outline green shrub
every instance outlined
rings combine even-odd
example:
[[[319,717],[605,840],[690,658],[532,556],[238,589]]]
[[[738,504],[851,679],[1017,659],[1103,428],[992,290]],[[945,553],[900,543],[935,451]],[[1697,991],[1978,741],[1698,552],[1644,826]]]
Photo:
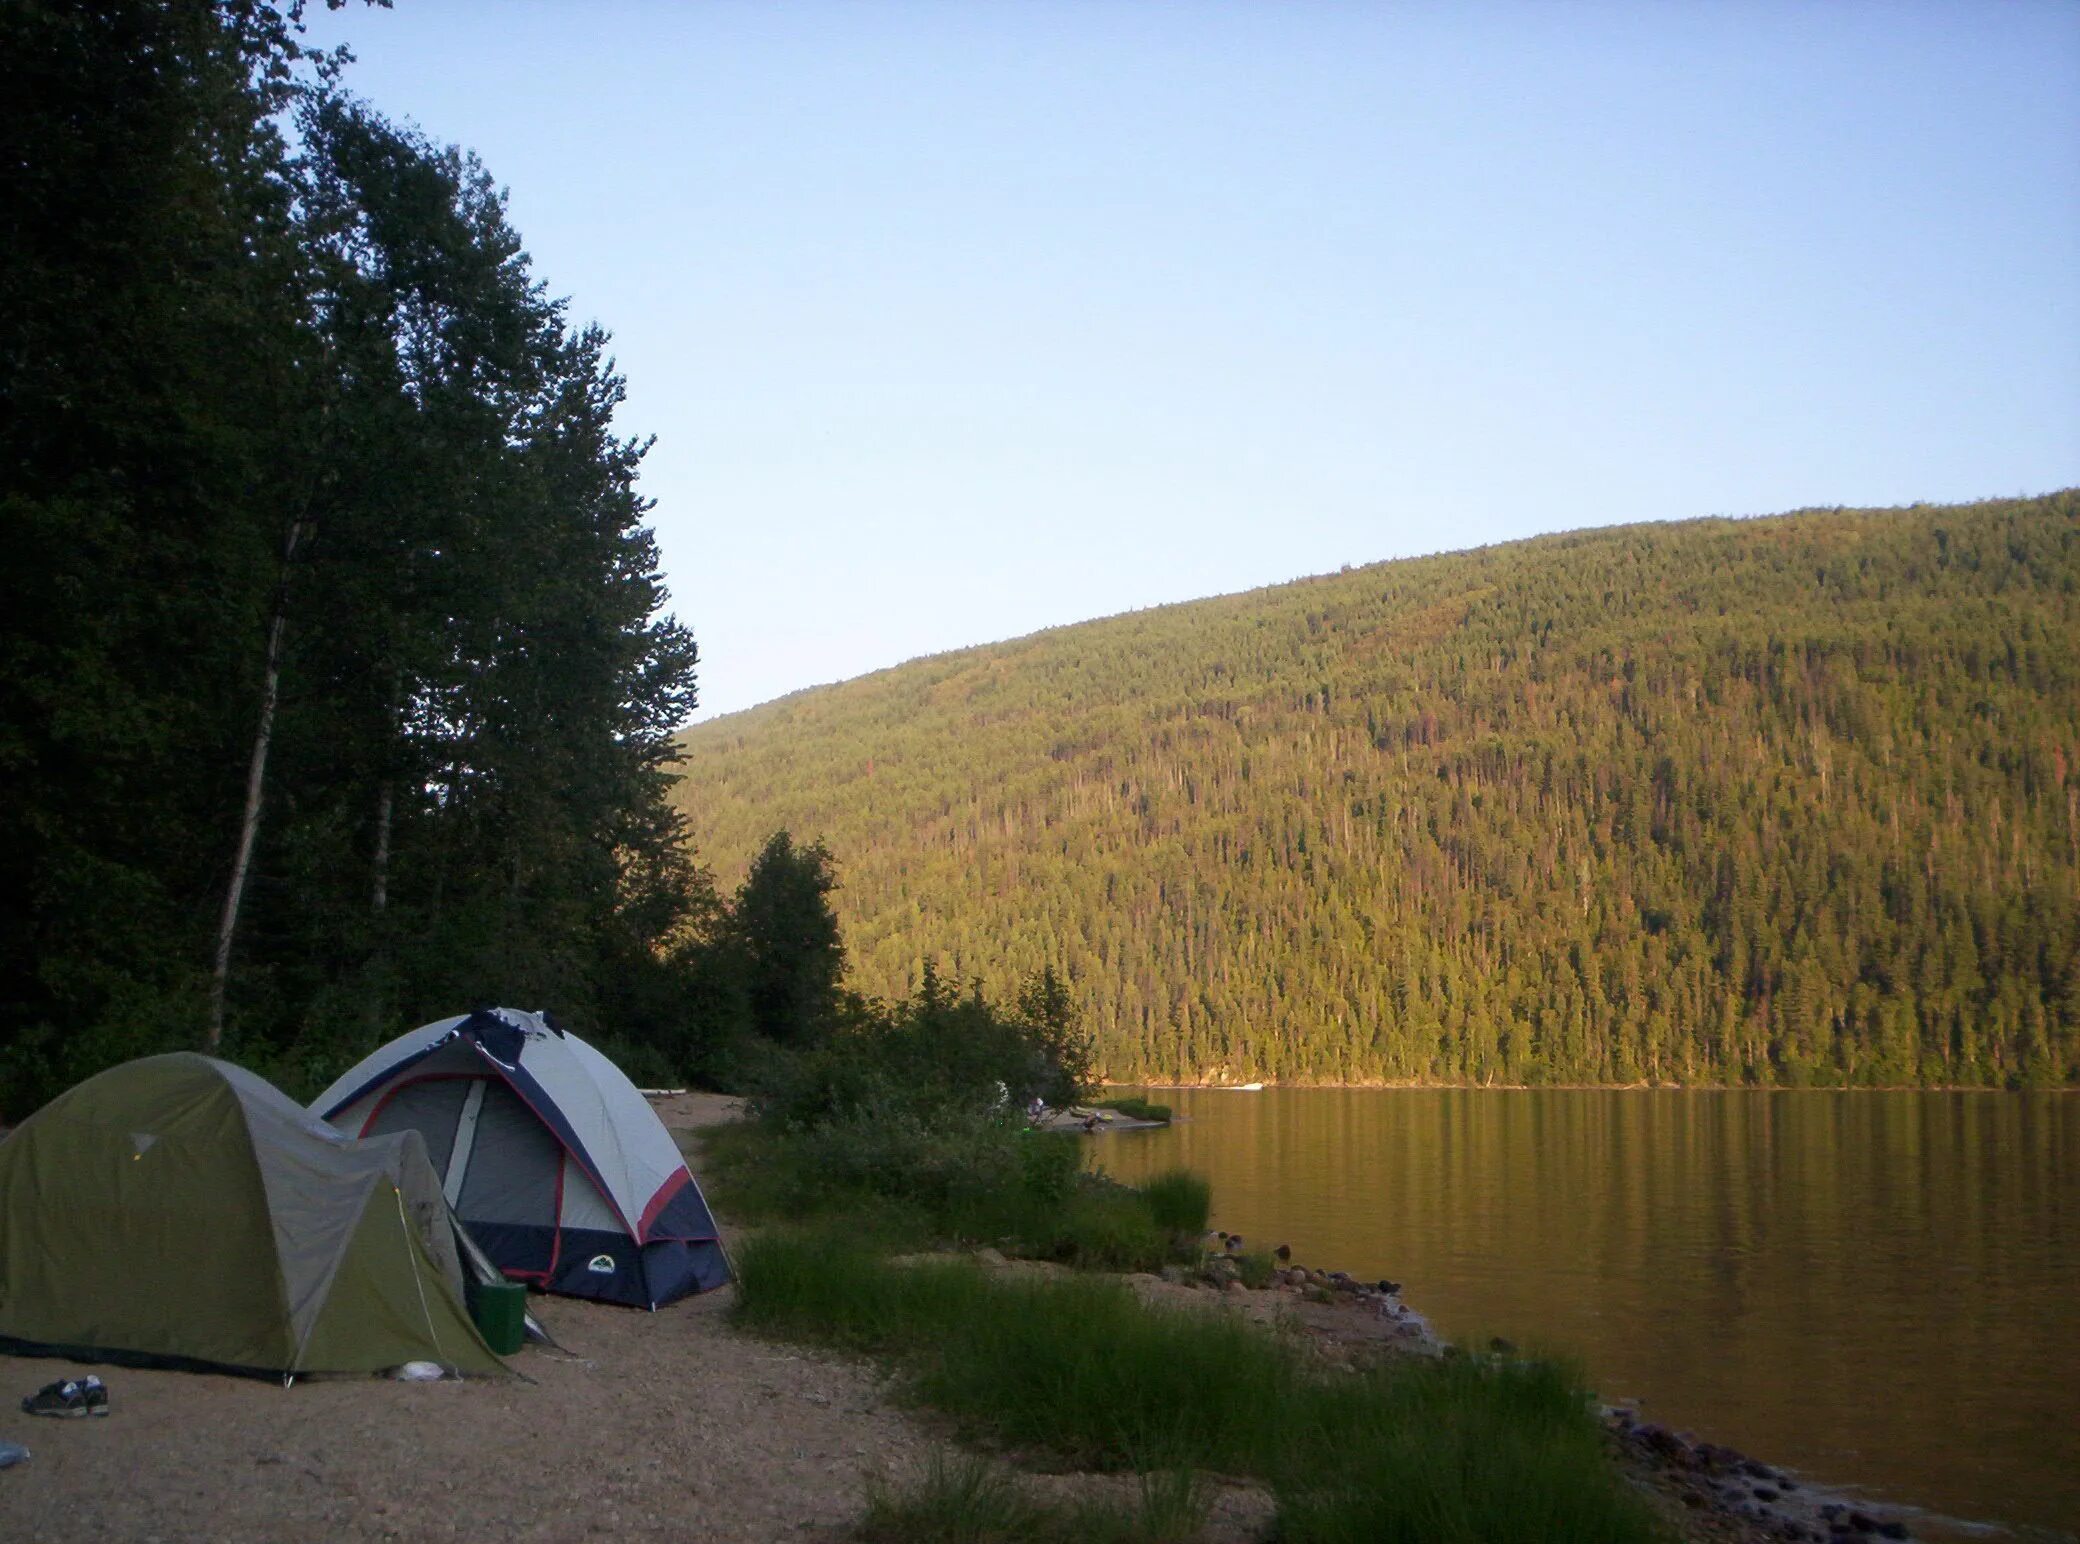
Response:
[[[979,992],[953,996],[929,967],[914,998],[894,1006],[857,1002],[822,1037],[806,1045],[750,1047],[741,1060],[757,1137],[725,1142],[720,1187],[729,1205],[737,1192],[766,1220],[834,1218],[854,1209],[889,1210],[897,1226],[917,1226],[939,1239],[990,1241],[1061,1258],[1136,1265],[1160,1258],[1142,1221],[1107,1203],[1080,1203],[1082,1149],[1068,1136],[1030,1132],[1019,1114],[1029,1099],[1079,1096],[1089,1060],[1064,986],[1047,971],[1028,984],[1014,1013],[992,1008]]]
[[[743,1053],[743,1075],[749,1113],[756,1119],[791,1131],[857,1115],[865,1110],[906,1103],[899,1073],[879,1057],[871,1036],[843,1032],[811,1047],[790,1050],[759,1041]]]
[[[1015,1182],[986,1186],[963,1187],[933,1214],[939,1237],[955,1241],[992,1243],[1018,1254],[1052,1255],[1066,1204],[1085,1181],[1079,1144],[1068,1135],[1018,1130],[1009,1138],[1017,1172]]]
[[[1005,1116],[985,1110],[943,1110],[930,1118],[898,1104],[863,1109],[790,1135],[800,1166],[823,1184],[916,1203],[935,1211],[996,1192],[1022,1189],[1026,1171],[1021,1125]]]
[[[940,1236],[938,1219],[916,1204],[854,1188],[836,1188],[808,1168],[796,1144],[753,1122],[712,1128],[702,1133],[699,1169],[704,1190],[715,1207],[737,1223],[761,1226],[776,1224],[840,1224],[856,1243],[894,1249],[922,1248]]]
[[[1174,1234],[1198,1237],[1206,1232],[1210,1215],[1211,1193],[1209,1182],[1201,1176],[1184,1169],[1173,1169],[1154,1176],[1139,1186],[1157,1226]]]
[[[1081,1172],[1083,1153],[1075,1138],[1065,1133],[1027,1132],[1019,1142],[1021,1181],[1025,1193],[1037,1201],[1058,1202],[1067,1198],[1075,1189]]]
[[[964,997],[950,994],[930,968],[915,997],[894,1005],[855,1003],[851,1014],[822,1038],[803,1046],[755,1045],[742,1053],[742,1074],[756,1116],[790,1128],[804,1128],[863,1114],[905,1110],[930,1121],[949,1113],[1021,1110],[1036,1096],[1058,1104],[1079,1097],[1088,1055],[1061,987],[1026,992],[1016,1012],[992,1007],[977,990]]]
[[[1169,1206],[1166,1214],[1145,1193],[1081,1171],[1082,1152],[1073,1136],[1029,1131],[1017,1121],[993,1112],[948,1113],[935,1123],[899,1108],[866,1112],[791,1131],[756,1123],[716,1131],[704,1143],[704,1175],[724,1210],[748,1223],[868,1217],[875,1236],[922,1242],[929,1238],[996,1244],[1007,1251],[1100,1270],[1154,1271],[1179,1254],[1181,1238],[1196,1241],[1198,1230],[1173,1226],[1204,1212],[1207,1186],[1192,1176],[1166,1177],[1156,1192]]]

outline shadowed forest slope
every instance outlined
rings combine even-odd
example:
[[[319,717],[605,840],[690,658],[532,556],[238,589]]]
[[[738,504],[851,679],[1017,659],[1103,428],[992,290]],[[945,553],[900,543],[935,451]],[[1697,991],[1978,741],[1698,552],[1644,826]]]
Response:
[[[694,727],[677,798],[725,878],[778,827],[831,846],[855,985],[875,995],[906,992],[926,956],[997,991],[1049,963],[1069,975],[1112,1078],[2064,1085],[2080,1080],[2080,493],[2036,499],[1617,528],[1373,566],[1263,590],[1131,614],[918,661]]]

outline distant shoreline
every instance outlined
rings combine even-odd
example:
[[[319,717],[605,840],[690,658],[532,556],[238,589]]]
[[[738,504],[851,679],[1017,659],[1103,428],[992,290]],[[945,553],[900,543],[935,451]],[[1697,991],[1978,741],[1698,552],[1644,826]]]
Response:
[[[1175,1091],[1261,1092],[1299,1090],[1451,1091],[1499,1092],[1576,1091],[1774,1094],[1935,1093],[1974,1093],[2005,1096],[2021,1094],[2080,1095],[2080,1087],[2068,1085],[2016,1089],[1978,1085],[1875,1085],[1859,1084],[1790,1086],[1725,1083],[1465,1083],[1394,1080],[1327,1081],[1304,1080],[1265,1080],[1260,1087],[1162,1080],[1104,1080],[1101,1088],[1142,1088]]]

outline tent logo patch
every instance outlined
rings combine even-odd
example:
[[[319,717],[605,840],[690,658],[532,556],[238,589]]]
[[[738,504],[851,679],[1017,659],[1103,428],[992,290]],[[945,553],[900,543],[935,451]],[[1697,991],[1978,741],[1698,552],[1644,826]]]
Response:
[[[616,1269],[616,1263],[611,1255],[605,1253],[594,1256],[586,1266],[587,1272],[599,1274],[613,1274]]]

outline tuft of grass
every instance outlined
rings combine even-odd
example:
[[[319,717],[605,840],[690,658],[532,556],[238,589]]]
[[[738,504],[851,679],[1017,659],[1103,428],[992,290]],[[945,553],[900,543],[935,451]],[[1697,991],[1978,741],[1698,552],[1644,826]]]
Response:
[[[740,1256],[743,1320],[761,1333],[882,1353],[904,1370],[913,1397],[954,1415],[963,1428],[1009,1444],[1050,1449],[1083,1466],[1154,1472],[1206,1471],[1259,1476],[1281,1502],[1281,1538],[1299,1544],[1369,1540],[1526,1541],[1564,1538],[1600,1544],[1641,1544],[1661,1538],[1655,1521],[1610,1465],[1585,1392],[1563,1368],[1477,1357],[1402,1360],[1360,1376],[1317,1369],[1287,1340],[1239,1318],[1144,1306],[1119,1283],[1089,1278],[1047,1281],[991,1279],[966,1261],[895,1268],[841,1237],[774,1233],[753,1240]]]
[[[1279,1268],[1270,1254],[1251,1251],[1234,1257],[1242,1284],[1254,1290],[1261,1290],[1271,1285],[1274,1274]]]
[[[1188,1467],[1141,1472],[1137,1506],[1132,1519],[1139,1532],[1135,1536],[1152,1544],[1187,1544],[1201,1535],[1209,1512],[1211,1499],[1199,1474]]]
[[[1197,1237],[1206,1233],[1211,1210],[1211,1186],[1204,1177],[1184,1169],[1172,1169],[1150,1178],[1139,1187],[1157,1227],[1174,1234]]]
[[[897,1493],[879,1479],[869,1482],[867,1514],[858,1533],[865,1544],[1019,1544],[1054,1534],[1047,1511],[1027,1496],[1004,1470],[980,1457],[933,1455],[923,1473],[907,1489]]]
[[[1110,1544],[1183,1544],[1198,1536],[1208,1509],[1198,1477],[1186,1471],[1143,1474],[1136,1502],[1126,1509],[1092,1498],[1069,1504],[1050,1504],[1028,1495],[1009,1472],[979,1456],[935,1454],[910,1487],[897,1492],[882,1481],[869,1482],[868,1512],[858,1536],[869,1544]]]

